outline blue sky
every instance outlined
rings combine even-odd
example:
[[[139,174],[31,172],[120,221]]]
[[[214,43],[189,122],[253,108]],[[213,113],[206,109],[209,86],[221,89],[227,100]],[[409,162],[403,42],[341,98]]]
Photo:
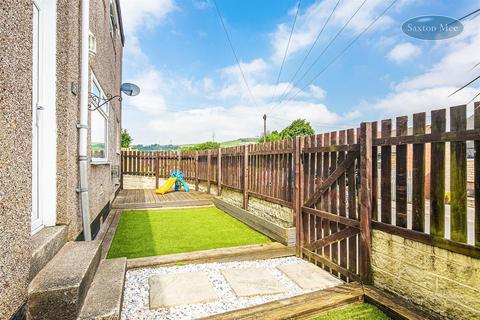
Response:
[[[364,0],[340,0],[330,20],[296,79],[291,80],[338,0],[302,0],[300,9],[279,83],[276,82],[298,4],[298,0],[216,0],[230,35],[252,95],[248,92],[230,48],[212,0],[121,0],[126,37],[124,60],[124,81],[137,83],[142,91],[138,97],[125,97],[123,104],[123,125],[132,135],[135,143],[149,144],[153,143],[168,144],[196,143],[212,139],[213,134],[216,141],[258,136],[263,130],[262,114],[268,113],[268,130],[280,130],[296,118],[304,118],[311,123],[317,133],[358,126],[359,122],[376,120],[465,103],[478,93],[479,87],[472,86],[449,98],[449,93],[478,75],[480,68],[471,69],[480,59],[480,17],[466,22],[464,32],[457,37],[440,41],[425,41],[411,38],[402,33],[401,26],[406,20],[420,15],[437,14],[458,18],[480,7],[480,1],[429,1],[399,0],[343,55],[314,80],[314,76],[324,69],[349,43],[353,38],[382,13],[392,1]],[[361,8],[344,30],[304,77],[298,81],[359,6]],[[279,104],[284,91],[292,93]]]

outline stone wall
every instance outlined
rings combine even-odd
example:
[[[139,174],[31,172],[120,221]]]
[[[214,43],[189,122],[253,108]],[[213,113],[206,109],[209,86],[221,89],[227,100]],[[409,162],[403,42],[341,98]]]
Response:
[[[248,211],[255,215],[275,224],[282,227],[293,227],[293,209],[269,202],[253,197],[249,197]],[[223,189],[222,192],[221,199],[228,203],[241,208],[243,207],[243,194],[239,192],[234,191],[227,189]],[[215,193],[213,193],[214,189],[212,185],[212,194],[214,194],[216,194],[216,186],[215,189]]]
[[[30,242],[31,217],[32,205],[31,195],[32,141],[32,4],[30,0],[1,0],[0,5],[0,60],[0,238],[0,319],[8,319],[15,313],[25,300],[30,266],[29,260],[31,255]]]
[[[426,309],[451,319],[480,319],[480,260],[469,257],[386,233],[374,229],[373,236],[372,261],[374,284],[378,287],[394,292],[409,299]]]

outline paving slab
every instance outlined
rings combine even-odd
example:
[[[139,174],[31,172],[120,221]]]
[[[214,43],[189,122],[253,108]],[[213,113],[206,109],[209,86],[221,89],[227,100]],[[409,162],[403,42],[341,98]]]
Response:
[[[310,263],[303,263],[299,264],[291,264],[278,266],[277,268],[282,272],[291,280],[301,288],[305,290],[321,289],[325,289],[339,285],[343,284],[343,281],[335,277],[326,271]]]
[[[208,273],[201,271],[197,272],[160,275],[154,275],[149,278],[149,295],[150,309],[155,309],[165,307],[169,307],[181,305],[201,303],[209,302],[219,300],[219,296],[217,294],[215,289],[208,278]]]
[[[265,268],[246,268],[244,269],[232,269],[222,270],[223,275],[238,297],[246,297],[264,295],[280,294],[286,292],[286,288]]]

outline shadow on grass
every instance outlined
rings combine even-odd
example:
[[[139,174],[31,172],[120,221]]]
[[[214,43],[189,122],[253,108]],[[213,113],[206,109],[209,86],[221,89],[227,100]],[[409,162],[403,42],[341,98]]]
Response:
[[[149,253],[149,255],[155,255],[155,246],[152,227],[150,219],[151,212],[144,210],[142,211],[131,211],[123,212],[119,223],[116,230],[114,239],[111,245],[107,258],[127,257],[127,258],[144,256],[145,253]]]

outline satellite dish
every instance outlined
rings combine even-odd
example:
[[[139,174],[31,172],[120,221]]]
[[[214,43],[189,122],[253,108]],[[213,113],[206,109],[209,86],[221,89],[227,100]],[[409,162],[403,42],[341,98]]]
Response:
[[[135,96],[139,94],[140,93],[140,89],[137,85],[130,83],[123,83],[120,88],[122,92],[129,96]]]

